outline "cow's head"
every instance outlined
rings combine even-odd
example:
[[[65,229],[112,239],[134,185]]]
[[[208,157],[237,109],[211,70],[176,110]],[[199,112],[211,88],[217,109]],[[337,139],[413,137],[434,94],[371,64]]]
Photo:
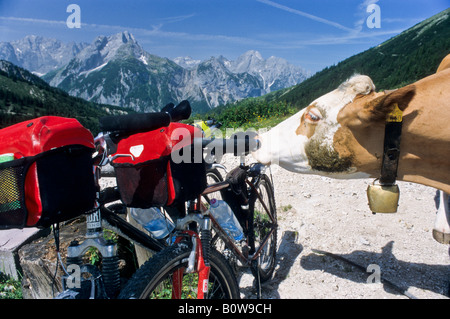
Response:
[[[374,170],[379,169],[381,161],[385,119],[397,103],[402,111],[407,107],[409,101],[414,94],[414,88],[408,88],[400,89],[389,94],[381,93],[375,93],[375,85],[368,76],[356,75],[342,84],[335,90],[317,99],[305,108],[269,131],[259,136],[261,143],[261,148],[253,154],[256,160],[265,164],[277,164],[290,171],[301,173],[310,173],[339,176],[359,172],[370,174]]]

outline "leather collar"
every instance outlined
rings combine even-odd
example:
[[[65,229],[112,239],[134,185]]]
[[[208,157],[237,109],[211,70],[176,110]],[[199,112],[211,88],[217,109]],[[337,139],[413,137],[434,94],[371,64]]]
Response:
[[[394,185],[396,181],[400,152],[400,147],[403,118],[403,112],[399,108],[397,103],[394,103],[392,112],[387,115],[385,128],[385,132],[382,163],[380,181],[380,185]]]

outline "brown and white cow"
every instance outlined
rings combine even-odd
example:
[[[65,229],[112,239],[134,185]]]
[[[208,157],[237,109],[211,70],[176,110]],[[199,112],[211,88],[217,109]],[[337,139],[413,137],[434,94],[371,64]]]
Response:
[[[254,158],[263,164],[276,164],[292,172],[316,174],[339,178],[378,178],[380,174],[386,118],[393,110],[396,103],[403,113],[403,123],[397,179],[431,186],[441,191],[441,203],[433,232],[434,238],[441,242],[449,243],[450,237],[448,198],[450,191],[450,54],[442,61],[437,73],[397,90],[388,92],[376,92],[374,83],[368,76],[355,75],[331,92],[318,98],[305,108],[269,131],[260,135],[261,148],[253,154]]]

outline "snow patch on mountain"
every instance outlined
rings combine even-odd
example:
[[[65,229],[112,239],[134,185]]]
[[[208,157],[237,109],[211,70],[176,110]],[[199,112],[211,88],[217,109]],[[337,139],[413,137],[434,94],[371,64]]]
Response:
[[[145,56],[143,55],[142,54],[139,58],[140,62],[141,61],[146,65],[148,65],[148,63]]]
[[[107,62],[105,62],[105,63],[90,70],[80,72],[79,75],[81,75],[88,76],[90,73],[101,70],[104,67],[109,63]]]
[[[200,60],[196,60],[189,56],[185,57],[178,57],[172,60],[175,62],[175,63],[186,69],[192,69],[198,66],[202,61]]]
[[[261,94],[265,94],[277,90],[298,84],[303,81],[312,74],[300,67],[290,64],[287,60],[272,56],[267,59],[263,58],[260,52],[254,50],[250,50],[241,55],[234,61],[229,60],[222,56],[217,58],[213,57],[209,60],[201,62],[198,60],[194,60],[190,57],[177,57],[173,61],[183,67],[189,68],[191,70],[204,66],[206,64],[214,64],[210,61],[216,61],[215,66],[216,70],[223,67],[230,72],[235,75],[247,73],[256,77],[261,83]]]

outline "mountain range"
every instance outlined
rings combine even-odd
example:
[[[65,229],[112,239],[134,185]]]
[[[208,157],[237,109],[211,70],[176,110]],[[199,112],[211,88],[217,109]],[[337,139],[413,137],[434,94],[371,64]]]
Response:
[[[139,111],[156,111],[169,102],[177,102],[185,99],[190,100],[194,113],[201,113],[215,107],[249,97],[256,97],[300,83],[310,76],[308,72],[280,58],[272,57],[264,59],[258,51],[248,51],[233,61],[221,56],[202,61],[186,57],[180,57],[172,60],[151,54],[144,50],[131,33],[125,31],[111,36],[99,36],[91,44],[81,43],[64,44],[57,40],[33,36],[29,36],[19,41],[0,43],[0,57],[39,75],[52,86],[59,88],[74,96],[98,103],[129,107]]]
[[[43,75],[48,72],[57,68],[61,67],[66,64],[88,45],[88,43],[78,43],[72,42],[68,43],[64,43],[55,39],[45,38],[40,36],[30,35],[22,39],[10,42],[0,42],[0,59],[8,61],[38,75]]]

